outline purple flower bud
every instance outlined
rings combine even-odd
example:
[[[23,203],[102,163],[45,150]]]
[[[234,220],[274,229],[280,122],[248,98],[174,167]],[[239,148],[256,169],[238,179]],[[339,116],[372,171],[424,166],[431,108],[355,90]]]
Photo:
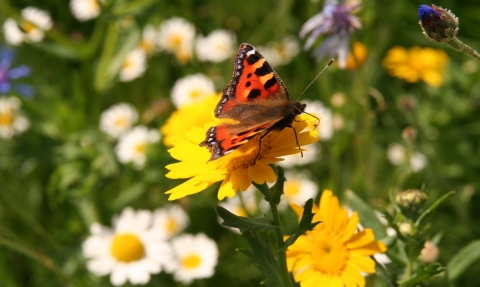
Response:
[[[420,21],[419,23],[422,29],[425,36],[430,39],[437,42],[447,42],[454,38],[459,30],[458,26],[459,26],[458,18],[456,18],[454,14],[447,10],[432,4],[431,6],[425,5],[421,5],[418,10],[418,13]]]

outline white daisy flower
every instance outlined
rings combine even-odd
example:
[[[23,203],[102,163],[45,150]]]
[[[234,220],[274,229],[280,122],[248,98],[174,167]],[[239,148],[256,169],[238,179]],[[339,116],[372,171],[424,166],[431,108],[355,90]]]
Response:
[[[159,29],[158,35],[158,39],[157,43],[160,49],[169,52],[174,53],[179,61],[183,63],[188,62],[191,58],[193,47],[194,40],[195,36],[195,27],[189,22],[182,18],[178,17],[174,17],[169,19],[162,22]]]
[[[147,67],[146,57],[146,53],[141,49],[137,48],[129,52],[126,57],[123,64],[119,75],[120,81],[125,82],[131,81],[143,75]]]
[[[140,210],[135,212],[132,208],[127,208],[122,211],[119,217],[113,220],[113,230],[96,223],[92,224],[90,228],[91,234],[82,245],[83,255],[90,259],[87,263],[87,269],[98,276],[110,274],[110,280],[113,285],[118,286],[125,284],[128,280],[132,284],[145,284],[149,282],[151,274],[155,274],[162,271],[162,265],[172,256],[170,247],[163,239],[164,236],[160,230],[151,227],[152,219],[152,212],[145,210]]]
[[[300,153],[298,153],[291,155],[283,157],[284,161],[277,162],[278,165],[284,168],[291,168],[295,166],[297,166],[309,164],[319,159],[321,155],[321,148],[322,147],[317,144],[312,144],[307,147],[302,149],[304,150],[303,154],[304,152],[303,158]]]
[[[425,168],[425,167],[427,164],[427,157],[423,154],[419,152],[415,152],[410,159],[410,166],[411,170],[415,173],[420,171]]]
[[[17,98],[8,96],[2,96],[0,99],[0,137],[6,139],[11,139],[14,135],[22,133],[30,127],[30,123],[28,119],[20,115],[19,111],[21,103]]]
[[[397,143],[393,143],[395,144],[390,145],[387,150],[387,157],[388,159],[392,165],[401,165],[405,162],[406,156],[406,152],[405,148],[401,145]]]
[[[161,229],[166,236],[165,240],[173,237],[181,232],[187,227],[190,222],[188,215],[179,205],[175,205],[171,204],[159,209],[155,210],[154,215],[153,226],[156,228]]]
[[[218,249],[216,243],[205,235],[201,233],[196,235],[186,234],[174,238],[171,243],[173,248],[174,258],[165,264],[165,270],[174,274],[175,280],[188,284],[192,282],[195,279],[211,277],[214,273],[215,266],[217,265],[218,259]]]
[[[97,18],[100,14],[101,10],[100,0],[71,0],[70,3],[70,8],[73,15],[77,20],[82,21],[86,21]]]
[[[279,206],[279,209],[284,209],[287,207],[288,203],[293,202],[301,206],[303,206],[308,199],[316,197],[318,193],[319,189],[317,184],[307,177],[305,173],[296,173],[286,171],[285,176],[286,180],[284,184],[284,195],[282,195],[282,199]]]
[[[120,103],[111,107],[105,111],[101,114],[100,123],[100,129],[111,137],[116,139],[117,138],[129,130],[138,119],[138,114],[134,107],[127,103]]]
[[[12,45],[18,45],[24,42],[38,42],[44,39],[44,31],[51,29],[53,25],[49,13],[43,10],[33,7],[25,7],[21,12],[22,21],[18,23],[12,17],[6,20],[3,26],[5,36],[5,40]]]
[[[155,49],[155,43],[157,36],[157,32],[155,28],[151,25],[146,25],[144,28],[141,43],[140,41],[139,48],[142,50],[148,55],[153,53]]]
[[[119,161],[124,164],[132,162],[136,168],[141,168],[145,165],[146,159],[147,148],[149,144],[157,142],[160,140],[160,133],[156,130],[149,130],[144,126],[137,126],[119,138],[119,141],[116,147],[116,153]]]
[[[319,101],[313,101],[305,100],[303,101],[307,106],[308,113],[312,114],[316,116],[321,120],[318,127],[319,131],[319,136],[321,139],[321,141],[327,141],[331,139],[334,133],[334,128],[332,118],[333,118],[331,110],[323,105],[323,103]],[[313,121],[313,124],[317,124],[318,120],[307,115],[304,115],[310,118],[310,121]]]
[[[173,104],[178,108],[185,104],[189,104],[194,102],[199,101],[215,92],[215,87],[213,81],[209,78],[203,74],[197,73],[199,74],[190,75],[182,78],[176,81],[172,89],[171,96]]]
[[[270,42],[267,46],[257,48],[260,52],[267,60],[272,67],[276,67],[278,66],[285,65],[291,62],[294,57],[299,53],[300,49],[298,42],[294,36],[287,36],[281,40],[283,41],[277,42]]]
[[[236,38],[233,32],[227,30],[223,30],[219,29],[212,32],[212,33],[205,37],[200,36],[197,40],[195,45],[196,49],[197,56],[200,61],[209,62],[207,61],[218,63],[230,58],[234,51],[235,40]]]
[[[272,67],[278,67],[280,64],[280,56],[276,50],[270,46],[261,46],[257,47],[257,49],[268,62]]]
[[[407,160],[407,152],[405,148],[401,145],[397,143],[393,143],[395,144],[391,144],[387,150],[387,157],[391,164],[399,166],[404,164]],[[425,155],[419,152],[415,152],[409,159],[409,165],[411,170],[415,173],[420,171],[425,168],[427,163],[427,159]]]

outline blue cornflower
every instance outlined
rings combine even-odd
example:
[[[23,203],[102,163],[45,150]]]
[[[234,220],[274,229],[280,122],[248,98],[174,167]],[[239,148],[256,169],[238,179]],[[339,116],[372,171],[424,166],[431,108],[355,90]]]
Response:
[[[322,35],[326,36],[321,46],[314,51],[317,61],[326,56],[334,57],[337,56],[337,60],[340,68],[345,68],[349,49],[349,40],[351,34],[361,29],[362,25],[359,18],[352,15],[353,11],[359,8],[361,5],[360,3],[350,4],[343,0],[340,2],[333,0],[328,0],[325,4],[321,13],[317,14],[308,20],[302,27],[300,33],[300,37],[304,37],[311,32],[304,47],[305,50],[310,49],[317,39]]]
[[[21,95],[29,97],[33,95],[33,89],[30,85],[19,83],[13,83],[12,81],[17,79],[26,77],[31,74],[31,69],[24,65],[11,68],[12,63],[14,59],[15,55],[12,51],[6,48],[2,48],[0,54],[0,96],[8,93],[12,90],[17,90]]]
[[[425,36],[430,39],[437,42],[447,42],[453,39],[456,35],[459,29],[458,27],[459,25],[458,18],[452,13],[448,10],[437,6],[432,4],[431,6],[425,5],[421,5],[418,10],[418,14],[420,21],[419,23],[422,29]]]

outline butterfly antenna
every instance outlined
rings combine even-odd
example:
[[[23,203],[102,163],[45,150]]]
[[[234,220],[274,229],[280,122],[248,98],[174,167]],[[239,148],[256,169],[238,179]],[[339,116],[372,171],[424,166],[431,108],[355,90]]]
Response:
[[[334,61],[333,57],[327,64],[317,75],[312,81],[303,91],[300,95],[297,100],[303,95],[306,91],[317,79]]]

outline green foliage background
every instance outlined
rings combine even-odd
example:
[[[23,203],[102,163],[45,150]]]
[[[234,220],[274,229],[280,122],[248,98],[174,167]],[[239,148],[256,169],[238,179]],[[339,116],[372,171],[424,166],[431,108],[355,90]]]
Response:
[[[175,16],[184,17],[195,25],[197,32],[205,35],[218,28],[232,29],[236,34],[238,43],[246,42],[259,46],[291,34],[297,35],[303,23],[321,10],[323,4],[315,1],[219,1],[160,1],[153,0],[115,1],[139,8],[102,16],[97,20],[81,23],[74,19],[66,0],[0,0],[0,22],[28,5],[49,11],[56,25],[50,39],[58,35],[75,44],[78,54],[72,54],[67,45],[49,39],[38,45],[23,45],[15,49],[17,56],[15,64],[27,64],[33,69],[33,75],[26,80],[36,88],[36,95],[31,99],[23,99],[23,106],[32,124],[30,131],[10,141],[0,140],[0,286],[66,286],[68,282],[77,286],[109,286],[108,277],[96,278],[85,269],[85,259],[81,254],[81,243],[89,235],[88,226],[96,220],[108,226],[112,216],[127,206],[152,210],[168,202],[164,192],[182,182],[165,179],[165,165],[173,161],[162,144],[156,145],[145,168],[140,171],[117,163],[112,145],[98,129],[100,113],[113,104],[124,101],[131,103],[142,113],[156,103],[164,107],[151,122],[144,122],[151,127],[160,128],[174,108],[169,103],[170,90],[177,79],[199,71],[217,79],[218,92],[229,82],[233,68],[230,60],[216,64],[194,61],[185,65],[179,65],[171,54],[160,53],[150,58],[145,76],[128,83],[121,83],[99,71],[98,66],[113,60],[106,55],[109,48],[118,51],[131,44],[128,39],[138,39],[141,28],[148,23],[158,26],[162,20]],[[321,189],[330,188],[342,199],[346,189],[351,189],[372,207],[388,206],[388,190],[398,191],[425,185],[430,203],[452,190],[458,191],[436,212],[431,235],[442,232],[439,262],[446,266],[461,248],[480,237],[479,213],[480,163],[480,66],[468,57],[425,39],[418,25],[417,9],[421,1],[366,1],[359,15],[365,28],[353,38],[367,45],[368,55],[366,64],[353,72],[330,67],[305,94],[304,98],[320,100],[329,106],[332,93],[344,92],[348,101],[343,108],[331,108],[345,118],[345,127],[329,141],[322,143],[322,154],[319,160],[307,166]],[[214,209],[218,184],[208,190],[180,201],[192,220],[188,233],[204,232],[218,243],[220,251],[219,263],[212,278],[197,281],[191,286],[260,286],[260,273],[250,265],[249,259],[234,250],[247,245],[239,236],[219,226]],[[451,58],[442,88],[432,88],[421,82],[413,84],[388,76],[381,63],[386,51],[396,45],[431,47],[445,50]],[[411,174],[407,168],[392,166],[386,158],[386,149],[391,142],[402,142],[401,132],[406,127],[414,127],[419,135],[411,147],[428,156],[428,166],[419,173]],[[314,62],[310,53],[302,51],[290,64],[276,68],[294,101],[325,64]],[[473,47],[479,49],[480,4],[476,1],[445,1],[434,3],[452,10],[460,19],[459,38]],[[450,282],[441,276],[429,280],[429,286],[477,286],[480,281],[480,262],[471,265],[455,280]],[[97,43],[88,44],[95,29],[115,29],[119,40],[111,42],[109,36],[99,38]],[[148,286],[180,286],[167,274],[154,275]],[[407,95],[415,99],[416,107],[411,111],[402,110],[399,104],[401,98]],[[376,281],[370,276],[368,285],[383,286],[380,279]],[[293,213],[286,213],[285,220],[294,225]],[[379,93],[384,102],[378,103],[371,93]],[[4,238],[13,239],[14,245],[6,245]],[[395,272],[397,266],[392,262],[388,268]]]

